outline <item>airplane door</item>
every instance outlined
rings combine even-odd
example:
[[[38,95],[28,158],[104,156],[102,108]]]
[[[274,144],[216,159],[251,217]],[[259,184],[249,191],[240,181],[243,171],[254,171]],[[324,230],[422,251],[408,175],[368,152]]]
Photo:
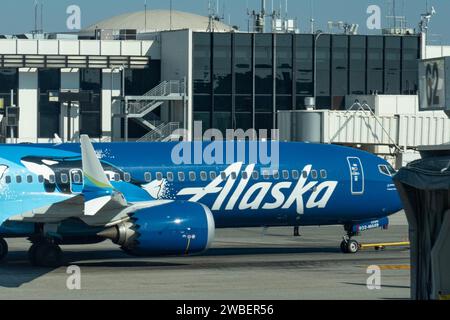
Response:
[[[360,158],[356,157],[348,157],[347,159],[349,167],[350,172],[351,184],[351,191],[352,195],[362,195],[364,192],[364,186],[365,180],[363,167]]]
[[[83,173],[81,169],[73,169],[71,170],[70,171],[70,182],[71,192],[77,194],[82,193],[83,188],[84,186],[83,177]]]

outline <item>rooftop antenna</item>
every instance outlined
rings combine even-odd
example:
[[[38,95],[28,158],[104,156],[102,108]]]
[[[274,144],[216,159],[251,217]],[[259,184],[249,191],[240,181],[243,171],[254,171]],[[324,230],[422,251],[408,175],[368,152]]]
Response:
[[[311,15],[310,20],[311,25],[310,26],[310,30],[311,34],[314,34],[315,30],[315,26],[314,11],[314,7],[313,0],[310,0]]]
[[[208,23],[207,32],[215,32],[216,24],[218,22],[222,20],[224,20],[224,16],[219,16],[218,7],[219,9],[219,0],[213,1],[215,0],[209,0],[208,3]]]
[[[249,18],[250,16],[253,20],[253,31],[259,33],[263,33],[265,30],[266,7],[266,5],[265,0],[261,0],[261,11],[257,12],[253,10],[252,12],[248,12]]]
[[[43,21],[43,10],[44,6],[43,1],[41,1],[41,5],[40,20],[40,32],[42,33],[44,32]]]
[[[435,6],[431,6],[431,10],[428,9],[428,0],[427,2],[427,9],[425,13],[421,14],[421,20],[419,24],[419,28],[421,32],[425,34],[427,37],[428,33],[429,25],[432,17],[437,13],[434,7]]]
[[[285,0],[285,17],[287,20],[288,14],[288,0]]]
[[[392,0],[393,16],[394,29],[396,29],[396,22],[397,18],[396,13],[396,0]]]
[[[144,5],[144,13],[145,17],[144,22],[144,30],[147,31],[147,0],[145,0]]]
[[[37,32],[38,27],[37,23],[38,24],[37,20],[38,18],[37,19],[38,13],[38,1],[36,0],[34,0],[34,23],[33,38],[34,36]]]
[[[173,5],[172,0],[170,0],[170,30],[172,30],[172,17]]]

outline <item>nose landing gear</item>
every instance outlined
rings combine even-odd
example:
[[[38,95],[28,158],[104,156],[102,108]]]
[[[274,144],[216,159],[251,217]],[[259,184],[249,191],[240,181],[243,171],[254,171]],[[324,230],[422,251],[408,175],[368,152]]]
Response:
[[[344,236],[342,241],[340,245],[340,248],[343,253],[349,254],[353,254],[357,253],[360,249],[360,244],[355,240],[351,238],[356,235],[358,234],[350,231],[347,231],[347,234]]]
[[[6,241],[2,238],[0,238],[0,262],[2,262],[6,257],[8,253],[8,245]]]

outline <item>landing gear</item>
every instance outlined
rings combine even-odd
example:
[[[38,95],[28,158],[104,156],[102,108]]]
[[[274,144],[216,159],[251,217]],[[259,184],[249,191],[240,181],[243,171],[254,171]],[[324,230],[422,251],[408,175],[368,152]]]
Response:
[[[6,257],[8,253],[8,245],[6,241],[2,238],[0,238],[0,262],[4,260]]]
[[[28,252],[30,263],[34,266],[55,268],[61,266],[62,262],[62,251],[59,246],[53,243],[46,240],[43,240],[32,244]]]
[[[347,231],[347,235],[343,237],[343,240],[340,245],[340,248],[343,253],[350,254],[354,254],[358,252],[360,248],[360,244],[355,240],[351,238],[356,235],[358,235],[356,233],[349,231]]]
[[[349,253],[353,254],[358,252],[360,248],[360,244],[355,240],[351,239],[344,239],[341,243],[340,247],[342,252],[347,254]]]

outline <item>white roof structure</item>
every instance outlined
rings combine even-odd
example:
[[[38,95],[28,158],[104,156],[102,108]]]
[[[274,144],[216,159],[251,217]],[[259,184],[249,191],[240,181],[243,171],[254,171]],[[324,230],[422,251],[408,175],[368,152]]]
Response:
[[[191,29],[195,31],[208,31],[209,18],[204,16],[185,12],[164,10],[148,10],[146,11],[142,11],[123,14],[100,21],[84,29],[83,31],[92,31],[96,29],[108,29],[112,30],[127,29],[136,29],[139,33],[161,31],[187,29]],[[219,21],[214,21],[214,31],[219,32],[228,32],[233,30],[233,28]]]

